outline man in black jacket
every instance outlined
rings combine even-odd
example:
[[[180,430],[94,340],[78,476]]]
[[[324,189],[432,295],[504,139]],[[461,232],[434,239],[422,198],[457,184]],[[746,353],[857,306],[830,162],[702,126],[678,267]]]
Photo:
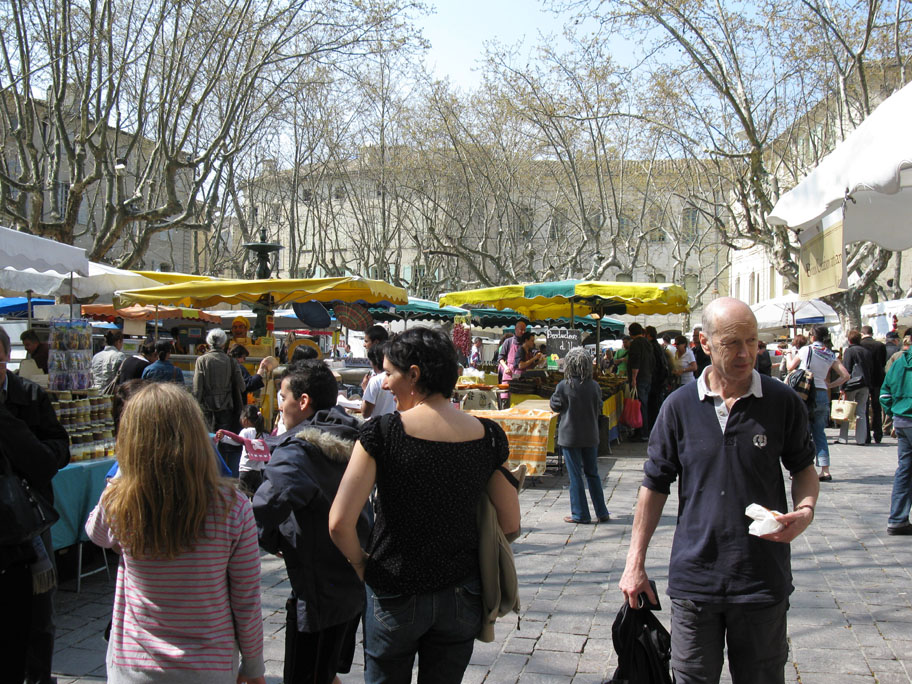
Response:
[[[874,339],[872,327],[866,325],[861,328],[862,337],[860,344],[871,353],[873,369],[870,390],[870,403],[871,409],[868,413],[869,417],[866,438],[866,443],[870,443],[872,428],[874,441],[880,444],[883,436],[883,418],[879,398],[881,386],[885,377],[885,368],[887,357],[885,344]]]
[[[264,470],[264,481],[255,494],[253,504],[261,547],[272,553],[282,553],[293,592],[286,605],[287,612],[284,681],[288,684],[305,681],[317,684],[329,684],[338,673],[349,672],[355,648],[355,637],[365,599],[363,584],[352,567],[330,539],[328,528],[329,511],[358,435],[358,421],[335,407],[338,388],[331,370],[322,361],[310,360],[299,363],[282,381],[280,392],[282,416],[288,431],[273,440],[272,455]],[[361,543],[366,545],[369,529],[367,504],[357,525]]]
[[[9,681],[21,681],[26,674],[29,681],[42,684],[54,681],[50,674],[54,648],[54,588],[37,594],[33,590],[33,576],[41,567],[51,568],[53,561],[53,550],[49,531],[25,547],[0,547],[0,616],[0,658]],[[5,330],[0,327],[0,432],[3,436],[3,456],[14,473],[22,477],[49,502],[53,503],[52,477],[70,461],[68,435],[57,419],[47,394],[36,384],[7,372],[6,365],[9,359],[10,340]]]
[[[635,439],[644,442],[648,441],[650,424],[649,403],[651,389],[653,384],[652,379],[656,359],[649,341],[645,336],[643,327],[639,323],[635,322],[630,324],[628,330],[632,339],[628,350],[628,363],[629,383],[632,390],[636,391],[637,397],[641,404],[642,427],[638,429]]]
[[[654,359],[654,364],[651,389],[649,396],[649,430],[651,431],[668,391],[667,384],[671,374],[667,356],[657,337],[657,329],[653,326],[646,326],[645,335],[650,345]]]
[[[132,380],[141,378],[143,370],[151,364],[157,358],[155,341],[151,338],[146,338],[139,348],[138,353],[124,360],[120,367],[119,384]]]

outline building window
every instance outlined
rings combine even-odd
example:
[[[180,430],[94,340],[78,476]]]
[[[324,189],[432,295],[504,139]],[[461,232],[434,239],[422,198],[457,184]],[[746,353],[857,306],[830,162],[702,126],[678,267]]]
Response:
[[[533,223],[534,212],[532,208],[527,206],[520,206],[516,209],[518,229],[525,235],[528,236],[531,234]]]
[[[699,289],[699,279],[697,275],[692,273],[687,273],[684,278],[684,287],[688,295],[695,296]]]
[[[549,229],[549,240],[554,241],[559,239],[563,232],[566,221],[566,214],[561,210],[555,209],[552,213]]]
[[[631,273],[618,273],[615,278],[616,282],[632,282],[633,280]]]
[[[697,234],[699,219],[699,212],[697,208],[693,207],[685,207],[682,212],[681,227],[681,237],[685,240],[693,240]]]
[[[335,200],[343,200],[346,195],[346,190],[344,185],[340,183],[332,187],[332,195]]]
[[[651,229],[648,234],[648,238],[650,242],[661,243],[666,241],[666,235],[664,231],[660,229]]]
[[[654,272],[650,277],[650,282],[655,283],[665,283],[666,279],[665,275],[657,272]]]
[[[630,236],[632,232],[633,227],[633,223],[626,215],[622,215],[618,217],[618,232],[619,236],[626,238]]]

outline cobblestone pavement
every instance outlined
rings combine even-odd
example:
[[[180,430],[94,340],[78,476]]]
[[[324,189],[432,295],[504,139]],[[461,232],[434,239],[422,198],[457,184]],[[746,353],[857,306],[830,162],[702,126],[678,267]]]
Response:
[[[831,445],[833,483],[823,483],[814,525],[792,545],[796,589],[789,614],[790,657],[785,681],[805,684],[882,683],[912,682],[912,538],[886,535],[886,521],[896,457],[896,439],[885,439],[883,444],[864,447]],[[599,460],[612,521],[597,525],[568,525],[561,519],[570,512],[566,476],[554,472],[529,483],[520,496],[523,515],[523,534],[514,546],[522,600],[521,616],[498,621],[494,643],[477,645],[464,681],[472,683],[595,684],[608,677],[616,665],[610,629],[622,598],[616,585],[623,570],[645,445],[626,443],[616,447],[614,455]],[[104,682],[105,643],[101,635],[109,619],[114,584],[103,573],[84,580],[81,593],[75,593],[75,581],[65,582],[58,593],[59,628],[54,666],[61,683]],[[263,605],[268,683],[281,682],[284,632],[284,604],[289,588],[281,560],[263,555]],[[673,492],[649,550],[647,569],[664,595],[677,500]],[[362,681],[362,655],[359,647],[352,673],[341,678],[345,683]],[[668,625],[668,609],[659,616]]]

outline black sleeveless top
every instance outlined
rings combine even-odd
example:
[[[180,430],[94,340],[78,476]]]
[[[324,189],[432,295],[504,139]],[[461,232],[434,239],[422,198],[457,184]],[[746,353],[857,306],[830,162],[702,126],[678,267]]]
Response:
[[[376,462],[377,474],[376,519],[368,544],[369,559],[366,568],[366,582],[376,592],[383,594],[415,594],[435,591],[454,585],[478,572],[478,535],[475,508],[493,472],[509,458],[509,448],[506,436],[501,427],[492,421],[481,418],[486,433],[480,439],[455,443],[421,439],[405,434],[400,414],[388,415],[388,431],[385,439],[380,424],[382,417],[370,420],[361,427],[360,443]]]

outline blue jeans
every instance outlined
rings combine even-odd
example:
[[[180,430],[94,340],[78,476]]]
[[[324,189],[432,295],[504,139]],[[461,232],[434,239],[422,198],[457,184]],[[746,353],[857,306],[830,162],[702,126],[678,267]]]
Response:
[[[588,487],[596,517],[600,519],[607,517],[609,513],[605,503],[601,480],[598,471],[597,446],[587,447],[565,447],[561,446],[566,464],[570,481],[569,486],[571,516],[575,521],[584,522],[592,522],[589,511],[584,490]]]
[[[474,640],[482,625],[481,581],[475,577],[455,586],[426,594],[396,595],[375,592],[367,585],[364,630],[365,684],[410,684],[415,656],[418,656],[418,683],[423,684],[459,684],[473,653]]]
[[[821,467],[828,467],[830,463],[830,456],[825,431],[829,418],[829,394],[828,390],[820,389],[816,389],[816,404],[811,419],[811,430],[816,452],[816,464]]]
[[[891,508],[888,523],[890,527],[902,526],[909,523],[910,510],[912,510],[912,428],[894,428],[898,439],[898,466],[895,473],[891,499]]]

